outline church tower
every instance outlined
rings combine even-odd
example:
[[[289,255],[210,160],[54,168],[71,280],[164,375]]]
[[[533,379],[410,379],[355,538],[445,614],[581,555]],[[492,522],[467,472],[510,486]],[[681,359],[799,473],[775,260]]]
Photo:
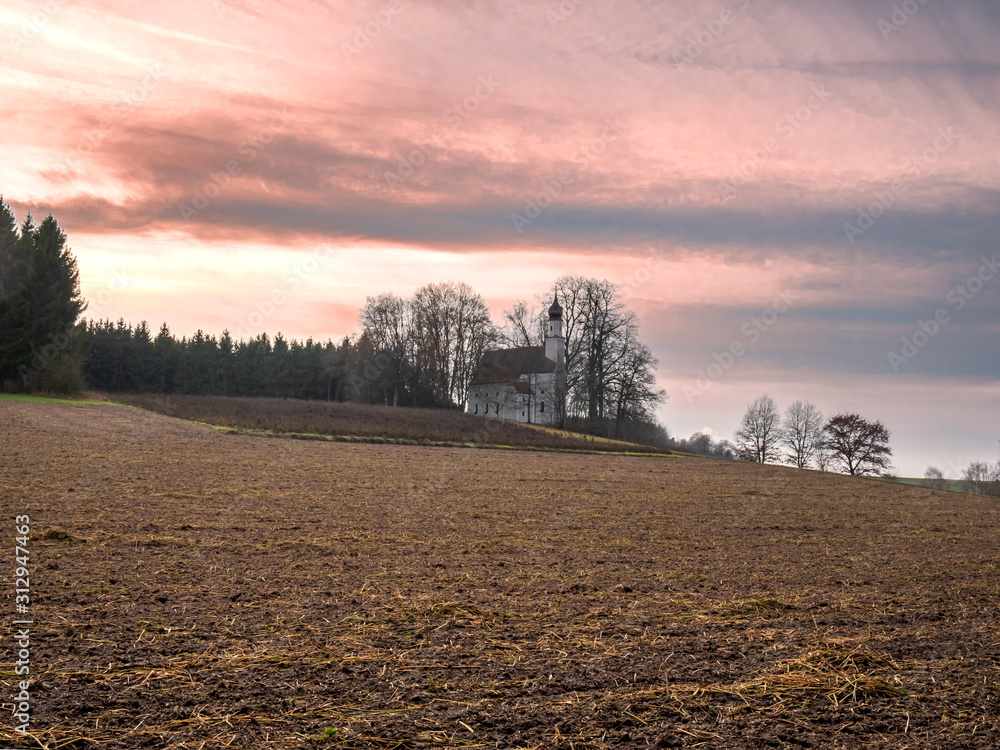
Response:
[[[546,358],[556,362],[557,366],[565,366],[565,341],[563,333],[562,309],[558,302],[558,296],[556,295],[553,303],[549,310],[549,319],[547,326],[545,340],[545,354]]]

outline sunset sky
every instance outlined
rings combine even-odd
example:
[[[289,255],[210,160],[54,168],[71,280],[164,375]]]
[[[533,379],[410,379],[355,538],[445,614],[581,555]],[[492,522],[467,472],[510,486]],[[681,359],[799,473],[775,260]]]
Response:
[[[19,216],[55,213],[78,260],[89,317],[166,322],[177,336],[203,331],[338,339],[356,331],[364,297],[389,290],[406,296],[427,282],[466,281],[484,296],[497,317],[518,298],[532,300],[565,273],[617,281],[660,362],[658,380],[671,396],[658,415],[675,436],[703,430],[730,438],[748,402],[768,392],[782,410],[794,399],[810,399],[827,414],[856,411],[890,428],[899,473],[917,477],[932,463],[956,478],[971,460],[997,461],[1000,432],[1000,5],[986,0],[844,0],[669,2],[649,0],[304,2],[285,0],[179,0],[149,3],[6,0],[0,8],[0,192]],[[272,309],[266,301],[276,289],[287,299]]]

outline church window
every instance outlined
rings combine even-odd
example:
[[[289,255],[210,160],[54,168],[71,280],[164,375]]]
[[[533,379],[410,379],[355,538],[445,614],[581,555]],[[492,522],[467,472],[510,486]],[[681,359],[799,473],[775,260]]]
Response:
[[[488,401],[484,406],[484,415],[488,415],[489,413],[489,406]]]
[[[477,414],[478,414],[478,403],[475,404],[474,413]]]
[[[540,405],[539,411],[543,413],[545,409],[545,405],[543,401]]]

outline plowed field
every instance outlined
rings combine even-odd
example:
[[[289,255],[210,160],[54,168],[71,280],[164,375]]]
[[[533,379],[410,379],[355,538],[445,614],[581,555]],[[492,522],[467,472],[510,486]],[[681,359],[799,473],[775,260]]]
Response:
[[[235,435],[130,408],[0,402],[0,533],[3,560],[0,746],[24,748],[590,748],[633,747],[996,748],[1000,743],[1000,565],[998,501],[841,476],[696,458],[652,458],[318,442]],[[14,733],[9,712],[15,697],[14,559],[15,515],[30,516],[31,739]]]

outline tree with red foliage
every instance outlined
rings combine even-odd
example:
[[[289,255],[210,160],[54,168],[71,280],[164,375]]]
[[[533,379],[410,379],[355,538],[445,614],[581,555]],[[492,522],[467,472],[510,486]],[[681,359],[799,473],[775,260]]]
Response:
[[[870,422],[857,414],[839,414],[831,418],[825,425],[826,446],[836,461],[851,475],[874,475],[885,474],[891,470],[890,458],[892,454],[889,444],[890,434],[886,427],[879,421]]]

